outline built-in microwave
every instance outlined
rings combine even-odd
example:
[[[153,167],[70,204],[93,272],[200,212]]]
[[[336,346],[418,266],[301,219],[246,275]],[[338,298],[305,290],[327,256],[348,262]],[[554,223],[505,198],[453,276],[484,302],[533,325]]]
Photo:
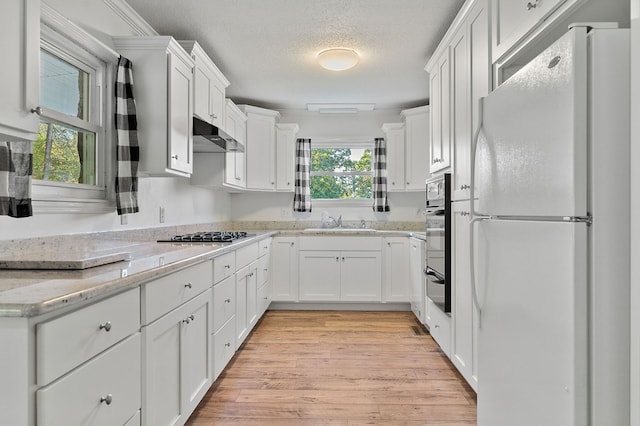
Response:
[[[427,277],[426,296],[432,300],[443,312],[447,313],[451,312],[451,188],[451,176],[448,172],[439,176],[431,178],[426,181],[426,207],[425,211],[426,251],[426,266],[424,272]]]

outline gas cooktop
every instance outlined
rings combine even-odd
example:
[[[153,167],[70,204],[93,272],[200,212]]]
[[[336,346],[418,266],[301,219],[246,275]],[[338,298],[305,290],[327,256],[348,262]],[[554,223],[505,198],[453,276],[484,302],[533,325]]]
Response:
[[[159,242],[204,242],[229,243],[240,239],[254,236],[254,234],[249,234],[244,231],[207,231],[203,232],[198,232],[187,234],[174,236],[169,239],[156,240]]]

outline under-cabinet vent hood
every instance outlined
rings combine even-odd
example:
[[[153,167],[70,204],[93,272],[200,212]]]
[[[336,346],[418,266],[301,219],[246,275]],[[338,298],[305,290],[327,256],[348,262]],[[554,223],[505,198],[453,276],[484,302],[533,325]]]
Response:
[[[221,153],[230,152],[244,152],[244,146],[221,129],[194,116],[193,119],[193,152]]]

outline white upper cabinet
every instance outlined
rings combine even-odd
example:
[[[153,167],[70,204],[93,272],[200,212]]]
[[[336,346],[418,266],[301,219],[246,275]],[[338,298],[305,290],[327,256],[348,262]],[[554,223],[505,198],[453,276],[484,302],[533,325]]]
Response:
[[[382,129],[385,134],[387,149],[387,176],[388,174],[387,187],[387,191],[404,191],[405,187],[405,123],[384,123]]]
[[[296,136],[299,130],[298,124],[283,124],[276,124],[276,191],[293,192],[294,190],[296,142]]]
[[[425,191],[425,181],[430,175],[429,165],[430,154],[429,150],[430,142],[430,138],[429,105],[400,111],[405,121],[405,190],[410,191],[412,190]]]
[[[430,172],[435,173],[450,166],[450,135],[451,131],[450,126],[450,103],[451,99],[450,86],[450,71],[449,50],[445,49],[429,69],[428,69],[430,81],[430,103],[432,107],[431,113],[430,130],[431,134],[430,143]]]
[[[275,158],[276,152],[275,148],[276,132],[275,126],[280,116],[280,112],[248,105],[240,105],[239,108],[247,115],[247,124],[245,150],[246,164],[246,185],[247,189],[270,191],[274,191],[276,187],[276,174],[275,170],[276,162]]]
[[[548,20],[549,16],[558,9],[568,10],[585,2],[587,0],[492,0],[492,43],[493,63],[501,58],[523,39],[543,25],[548,25],[554,20]]]
[[[226,101],[225,103],[226,88],[231,84],[196,41],[180,41],[181,46],[192,56],[195,64],[194,75],[194,101],[193,114],[203,120],[223,129],[225,128],[225,121]]]
[[[225,154],[225,177],[224,184],[235,187],[242,188],[246,188],[246,161],[245,152],[230,151]],[[247,116],[229,99],[226,100],[226,121],[225,125],[228,134],[232,136],[240,143],[244,145],[246,138],[246,126]]]
[[[2,78],[0,82],[0,90],[2,97],[0,104],[0,140],[23,140],[34,141],[37,137],[39,122],[38,114],[30,112],[39,106],[39,57],[40,35],[40,0],[8,0],[3,2],[0,17],[0,44],[4,57],[2,68]]]
[[[140,154],[139,173],[153,176],[177,175],[188,177],[192,174],[193,160],[192,116],[193,73],[194,61],[173,38],[168,36],[135,37],[112,37],[118,52],[132,61],[133,67],[134,92],[136,101]]]

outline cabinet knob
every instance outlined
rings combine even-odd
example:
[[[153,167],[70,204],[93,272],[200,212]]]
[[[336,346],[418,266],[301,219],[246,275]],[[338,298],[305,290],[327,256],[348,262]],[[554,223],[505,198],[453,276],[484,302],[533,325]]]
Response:
[[[268,300],[268,297],[265,297],[262,299],[267,300]]]
[[[342,257],[342,261],[344,262],[345,261],[345,257]]]
[[[406,185],[410,185],[410,182],[406,182]]]
[[[193,283],[189,282],[183,286],[186,288],[192,289],[190,288],[192,288],[192,284]]]
[[[103,329],[107,332],[111,331],[112,325],[110,321],[108,321],[104,323],[99,325],[99,329]]]
[[[336,261],[339,261],[339,257],[337,255],[336,257]]]
[[[395,182],[391,182],[391,185],[395,185]]]
[[[527,6],[527,10],[529,11],[536,8],[537,6],[538,0],[534,0],[534,2],[528,2],[526,8]]]
[[[179,158],[177,154],[173,155],[172,154],[171,158],[177,160]]]
[[[230,269],[230,265],[224,265],[225,270],[226,269]]]
[[[41,116],[42,110],[40,106],[36,106],[36,107],[31,109],[30,112]]]
[[[214,119],[217,119],[218,118],[217,114],[213,114],[210,116]]]
[[[182,321],[185,322],[187,324],[188,324],[195,319],[195,316],[192,314],[190,315]]]
[[[231,346],[230,342],[226,342],[228,343],[225,343],[225,347],[230,347]]]
[[[287,185],[290,186],[290,182],[287,182]]]
[[[461,213],[460,211],[460,215],[464,217],[465,216],[469,216],[470,214],[470,213],[466,211],[462,211]]]
[[[113,398],[112,394],[108,394],[105,396],[101,397],[100,401],[101,403],[105,403],[106,405],[110,405],[112,402]]]
[[[294,242],[289,243],[292,245],[290,246],[294,246]]]
[[[388,244],[386,245],[391,246],[391,243],[389,242],[386,243]]]
[[[224,302],[227,303],[231,303],[231,299],[227,298],[229,299],[225,299]]]
[[[460,186],[460,189],[463,190],[469,189],[471,187],[468,185],[464,184]]]

